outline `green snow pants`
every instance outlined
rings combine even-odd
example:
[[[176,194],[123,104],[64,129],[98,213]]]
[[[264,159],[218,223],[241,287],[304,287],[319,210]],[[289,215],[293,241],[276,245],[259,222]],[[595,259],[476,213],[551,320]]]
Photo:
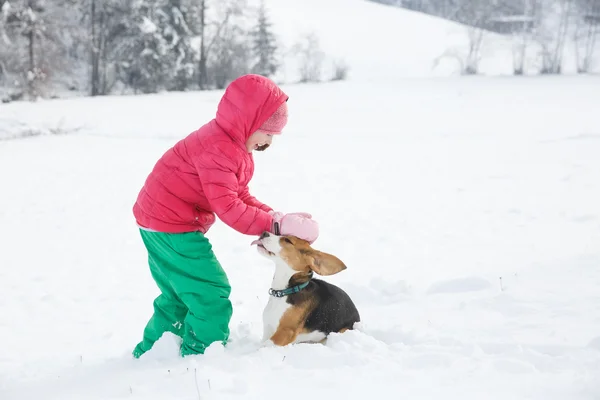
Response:
[[[141,235],[148,252],[148,260],[151,274],[162,293],[154,300],[153,306],[154,312],[143,332],[143,339],[132,352],[136,359],[152,348],[153,344],[168,330],[182,338],[181,355],[200,354],[213,342],[221,342],[225,344],[229,336],[229,324],[232,314],[232,305],[229,299],[231,289],[227,276],[213,252],[212,247],[207,238],[200,232],[173,234],[147,231],[140,229]]]

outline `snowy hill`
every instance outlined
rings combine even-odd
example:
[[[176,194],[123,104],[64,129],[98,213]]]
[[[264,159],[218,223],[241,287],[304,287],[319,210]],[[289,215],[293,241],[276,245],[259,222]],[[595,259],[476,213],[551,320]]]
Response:
[[[464,56],[468,47],[467,29],[463,25],[420,13],[361,0],[308,0],[300,2],[283,0],[266,0],[276,31],[287,50],[310,33],[315,34],[326,57],[324,77],[331,76],[332,63],[342,61],[350,65],[350,79],[386,80],[405,77],[447,76],[459,73],[458,63],[452,58],[445,58],[436,64],[436,59],[449,50]],[[485,38],[481,68],[482,74],[512,74],[511,48],[509,39],[500,35],[489,33]],[[283,79],[295,81],[295,65],[290,61]]]
[[[287,0],[265,0],[276,29],[287,52],[291,52],[294,45],[307,43],[306,35],[314,33],[325,56],[323,80],[332,76],[335,63],[340,62],[347,64],[350,70],[349,78],[374,81],[387,81],[406,78],[458,75],[467,59],[471,42],[469,34],[476,36],[475,31],[464,25],[429,15],[365,0],[308,0],[299,2]],[[517,36],[502,35],[487,31],[482,36],[482,41],[478,57],[478,73],[482,75],[513,75],[513,51],[523,40]],[[540,16],[543,21],[538,29],[537,36],[528,37],[524,61],[524,74],[538,74],[543,66],[542,51],[550,52],[558,45],[555,40],[560,27],[551,7]],[[577,74],[575,35],[583,35],[577,29],[586,30],[572,20],[564,47],[562,61],[562,74]],[[285,71],[280,78],[288,82],[296,82],[298,61],[287,59]],[[591,71],[598,71],[599,60],[597,52],[592,63]],[[579,58],[584,51],[580,41],[579,46]],[[542,44],[547,47],[543,51]]]

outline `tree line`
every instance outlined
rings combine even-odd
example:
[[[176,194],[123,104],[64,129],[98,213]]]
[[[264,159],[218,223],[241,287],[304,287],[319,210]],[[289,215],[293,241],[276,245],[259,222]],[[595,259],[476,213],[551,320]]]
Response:
[[[220,89],[241,74],[252,73],[273,77],[282,65],[282,55],[264,3],[255,8],[248,7],[243,0],[0,0],[0,88],[10,88],[9,100],[42,97],[60,87],[94,96],[118,93],[153,93],[161,91],[174,91]],[[301,63],[306,72],[300,71],[301,80],[311,81],[315,62],[318,70],[320,50],[300,43],[296,50],[307,59]]]
[[[468,50],[460,53],[450,48],[445,55],[458,59],[464,74],[477,74],[480,54],[485,35],[488,31],[510,36],[513,43],[513,71],[516,76],[524,73],[527,52],[534,53],[539,61],[541,74],[558,74],[562,73],[566,44],[572,45],[578,73],[592,72],[594,58],[600,53],[600,46],[596,46],[600,33],[600,0],[369,0],[374,2],[396,6],[440,17],[467,25]]]

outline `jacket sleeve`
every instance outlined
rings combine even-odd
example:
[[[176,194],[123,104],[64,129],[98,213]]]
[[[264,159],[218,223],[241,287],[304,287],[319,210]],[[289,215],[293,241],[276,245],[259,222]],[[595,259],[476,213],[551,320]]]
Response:
[[[249,188],[245,187],[239,197],[245,203],[251,206],[253,206],[258,208],[266,212],[269,212],[273,210],[272,208],[265,204],[260,201],[253,196],[249,193]]]
[[[245,203],[238,195],[238,182],[236,174],[237,166],[235,162],[225,155],[232,151],[216,144],[202,151],[196,159],[195,164],[204,193],[213,211],[224,223],[241,233],[251,235],[259,235],[266,231],[271,231],[273,218],[265,211],[254,205]]]

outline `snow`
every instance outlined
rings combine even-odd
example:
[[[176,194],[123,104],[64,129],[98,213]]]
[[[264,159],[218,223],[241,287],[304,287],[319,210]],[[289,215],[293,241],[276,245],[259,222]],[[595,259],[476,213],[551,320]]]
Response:
[[[290,124],[268,151],[257,154],[251,193],[281,211],[309,211],[320,223],[321,235],[313,247],[340,257],[349,269],[325,279],[349,292],[363,318],[358,330],[332,336],[325,345],[296,345],[283,348],[261,347],[262,313],[275,267],[249,246],[254,237],[240,235],[218,221],[208,236],[232,283],[231,342],[225,347],[214,345],[201,357],[178,358],[178,339],[168,334],[139,361],[129,357],[150,315],[157,290],[148,270],[146,256],[131,210],[139,189],[159,156],[177,141],[213,116],[222,91],[17,102],[0,106],[0,310],[0,400],[49,399],[262,399],[274,396],[296,399],[402,397],[416,399],[597,399],[600,392],[600,120],[595,116],[600,99],[600,79],[594,76],[530,77],[433,77],[423,69],[445,45],[434,40],[448,34],[446,22],[389,7],[353,1],[352,18],[382,18],[368,28],[377,36],[394,15],[413,37],[399,43],[397,52],[366,46],[366,26],[356,26],[353,34],[340,18],[328,28],[335,33],[321,42],[351,63],[352,75],[347,82],[283,86],[290,97]],[[275,9],[274,22],[287,28],[289,37],[330,14],[342,1],[329,0],[313,19]],[[419,30],[428,31],[434,39],[424,39]],[[308,0],[301,7],[318,4]]]
[[[349,65],[348,80],[377,82],[436,76],[441,77],[456,76],[461,74],[461,63],[467,60],[469,52],[469,29],[464,25],[418,12],[364,0],[305,0],[301,2],[290,0],[264,0],[278,38],[281,53],[285,58],[285,65],[277,78],[282,82],[298,82],[298,70],[301,64],[301,56],[295,53],[295,47],[306,40],[307,35],[315,33],[319,40],[319,47],[325,54],[320,78],[327,80],[334,76],[335,64],[344,63]],[[478,74],[488,76],[513,75],[513,49],[523,39],[518,36],[502,35],[486,31],[483,36],[479,57]],[[533,75],[539,74],[543,66],[541,59],[544,48],[535,40],[528,40],[523,72]],[[577,51],[572,31],[564,45],[562,74],[577,74]],[[547,48],[555,48],[555,34],[559,28],[557,19],[549,17],[538,35],[548,35],[542,40]],[[600,60],[596,55],[590,72],[599,72]],[[260,0],[248,0],[252,3],[259,4]]]
[[[145,17],[143,17],[142,22],[140,26],[141,31],[146,34],[150,34],[155,33],[158,29],[156,25],[149,19]]]
[[[221,92],[111,97],[15,103],[2,107],[2,113],[44,131],[64,132],[0,142],[0,186],[7,195],[0,197],[0,291],[0,341],[0,399],[53,399],[182,398],[263,398],[284,393],[287,398],[363,397],[399,393],[412,398],[488,399],[592,399],[600,395],[600,213],[598,207],[600,196],[600,125],[593,112],[600,99],[600,79],[593,77],[532,78],[413,79],[394,86],[354,82],[288,86],[291,111],[289,127],[269,151],[257,155],[257,171],[251,185],[253,194],[282,211],[310,211],[320,222],[322,233],[314,247],[341,257],[349,269],[327,279],[345,289],[357,304],[363,320],[360,330],[333,336],[326,345],[298,345],[285,348],[260,348],[262,313],[274,267],[249,245],[252,239],[217,223],[209,237],[233,284],[232,342],[225,348],[214,346],[202,357],[178,359],[176,341],[168,336],[146,357],[133,361],[128,355],[139,339],[157,293],[146,266],[146,257],[130,210],[138,190],[156,160],[168,147],[212,115]],[[169,120],[158,117],[165,108],[172,110]]]
[[[466,60],[469,46],[467,26],[418,12],[362,0],[305,0],[301,2],[280,0],[265,0],[269,16],[277,33],[282,53],[286,58],[284,69],[279,75],[280,81],[295,82],[298,78],[299,57],[295,56],[294,47],[312,32],[318,36],[320,48],[327,55],[322,67],[322,79],[327,80],[333,75],[333,69],[336,62],[343,62],[350,65],[349,80],[389,81],[409,77],[454,76],[460,74],[460,64],[452,57],[442,57],[448,52]],[[485,75],[512,75],[513,70],[511,38],[489,32],[484,35],[479,73]],[[539,68],[531,50],[525,67],[528,73],[535,73]],[[567,58],[563,71],[568,74],[574,67]]]
[[[530,16],[526,15],[512,15],[508,16],[502,16],[494,17],[490,18],[491,21],[506,22],[534,22],[534,18]]]

